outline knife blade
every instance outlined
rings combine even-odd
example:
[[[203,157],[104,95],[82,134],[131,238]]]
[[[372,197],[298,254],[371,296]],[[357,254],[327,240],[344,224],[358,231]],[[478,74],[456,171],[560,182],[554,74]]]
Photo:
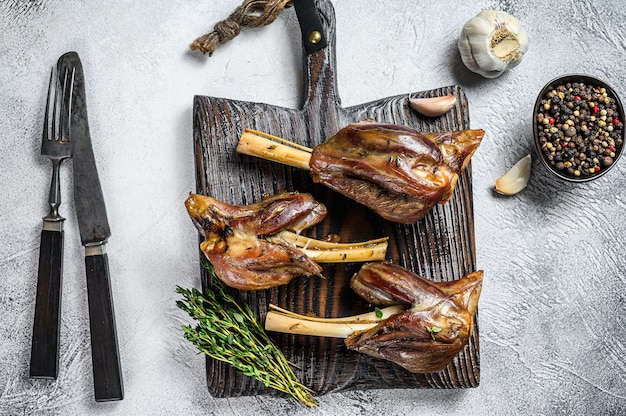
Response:
[[[74,199],[81,241],[85,249],[85,264],[87,284],[91,341],[93,376],[95,398],[96,402],[119,400],[123,400],[123,383],[116,328],[113,300],[111,289],[106,243],[111,234],[107,214],[92,147],[88,121],[84,76],[82,62],[76,52],[68,52],[61,57],[62,64],[75,69],[73,96],[70,118],[70,136],[73,148]]]

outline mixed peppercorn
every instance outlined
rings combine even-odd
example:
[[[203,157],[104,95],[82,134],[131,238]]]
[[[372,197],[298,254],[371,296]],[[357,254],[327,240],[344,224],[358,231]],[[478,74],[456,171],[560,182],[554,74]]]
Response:
[[[543,155],[549,164],[563,176],[580,179],[597,175],[605,170],[613,164],[617,155],[621,152],[623,144],[623,123],[617,101],[606,88],[581,82],[559,84],[548,89],[540,101],[536,117],[537,135]]]

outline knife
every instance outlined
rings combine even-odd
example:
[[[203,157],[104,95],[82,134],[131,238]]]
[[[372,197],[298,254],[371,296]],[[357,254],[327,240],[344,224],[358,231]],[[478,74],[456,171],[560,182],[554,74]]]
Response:
[[[87,282],[93,373],[95,398],[97,402],[123,400],[123,385],[109,272],[106,244],[110,234],[105,205],[92,148],[88,122],[84,76],[82,64],[77,52],[68,52],[61,57],[62,64],[70,68],[75,68],[74,85],[70,121],[70,137],[73,148],[74,199],[81,241],[85,249],[85,263]]]

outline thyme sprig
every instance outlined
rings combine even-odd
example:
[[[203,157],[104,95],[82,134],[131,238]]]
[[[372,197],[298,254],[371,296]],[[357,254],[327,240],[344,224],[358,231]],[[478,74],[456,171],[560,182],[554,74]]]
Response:
[[[251,309],[247,304],[239,304],[230,292],[214,275],[212,265],[204,265],[213,276],[213,288],[207,288],[203,293],[195,289],[190,290],[179,287],[175,290],[185,298],[176,302],[177,306],[188,314],[197,322],[196,326],[182,326],[185,338],[197,347],[199,351],[217,360],[226,362],[245,375],[255,378],[267,387],[286,393],[307,407],[313,407],[318,404],[313,395],[313,391],[299,382],[283,353],[268,336]]]

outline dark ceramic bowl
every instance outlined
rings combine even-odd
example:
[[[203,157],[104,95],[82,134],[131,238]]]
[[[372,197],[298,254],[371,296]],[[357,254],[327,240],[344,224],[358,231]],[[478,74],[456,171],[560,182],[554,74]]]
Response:
[[[621,101],[615,91],[603,81],[587,75],[577,74],[569,74],[554,79],[544,86],[538,96],[534,106],[533,119],[533,130],[535,146],[540,160],[549,172],[562,179],[571,182],[587,182],[603,176],[615,166],[623,153],[624,119],[626,119]],[[604,89],[611,102],[607,103],[595,96],[595,92],[586,93],[586,88],[574,89],[582,83],[587,87],[594,87],[595,91]],[[600,119],[605,113],[609,114],[605,120]],[[558,98],[551,98],[555,91]],[[549,108],[543,108],[547,104]]]

